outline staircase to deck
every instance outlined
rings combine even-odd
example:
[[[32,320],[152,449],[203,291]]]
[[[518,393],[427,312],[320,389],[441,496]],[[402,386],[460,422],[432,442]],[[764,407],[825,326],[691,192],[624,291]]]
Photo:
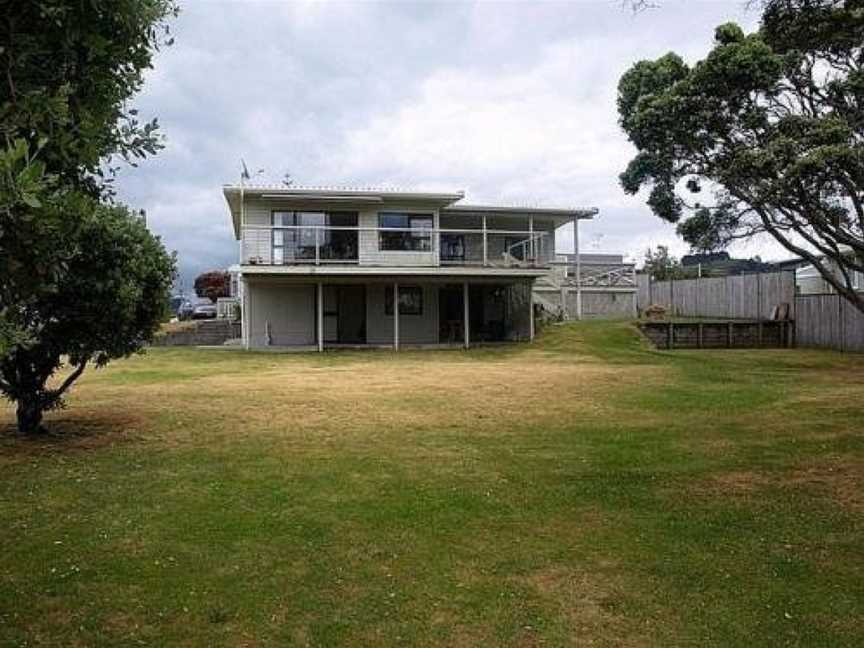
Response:
[[[240,323],[226,319],[213,319],[188,322],[181,324],[182,328],[166,331],[156,336],[153,341],[153,346],[221,346],[230,340],[240,338]]]

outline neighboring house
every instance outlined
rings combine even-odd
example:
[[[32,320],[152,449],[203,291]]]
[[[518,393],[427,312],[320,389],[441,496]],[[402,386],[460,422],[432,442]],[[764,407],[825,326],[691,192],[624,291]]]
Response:
[[[800,294],[804,295],[813,294],[828,294],[836,292],[834,288],[830,285],[812,264],[804,264],[795,271],[796,275],[796,291]],[[864,291],[864,273],[858,272],[851,272],[852,287],[859,291]],[[839,278],[841,277],[840,271],[835,262],[829,261],[828,266],[832,268],[833,273]]]
[[[625,262],[622,254],[579,253],[557,255],[554,270],[535,283],[535,295],[542,303],[557,307],[566,319],[599,318],[632,318],[637,316],[637,287],[635,264]]]
[[[477,342],[531,340],[535,334],[534,282],[553,271],[556,229],[595,216],[598,210],[578,208],[532,208],[462,204],[462,192],[417,192],[388,189],[355,189],[228,185],[222,189],[229,206],[240,255],[239,265],[232,269],[237,274],[242,316],[242,343],[247,348],[281,347],[388,346],[465,345]]]
[[[724,276],[746,274],[760,272],[767,272],[773,269],[771,264],[763,262],[758,259],[740,259],[732,258],[727,251],[721,252],[684,255],[681,259],[682,267],[689,270],[694,270],[701,276]]]

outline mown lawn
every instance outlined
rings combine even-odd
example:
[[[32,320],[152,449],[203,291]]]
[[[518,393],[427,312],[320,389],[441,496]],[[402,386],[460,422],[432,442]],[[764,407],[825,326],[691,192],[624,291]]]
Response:
[[[0,645],[535,645],[864,646],[864,356],[797,350],[670,352],[650,351],[627,324],[587,323],[551,328],[533,345],[499,350],[408,353],[368,352],[295,355],[246,354],[230,351],[156,350],[84,376],[67,409],[48,417],[56,436],[35,443],[11,436],[12,408],[0,407]]]

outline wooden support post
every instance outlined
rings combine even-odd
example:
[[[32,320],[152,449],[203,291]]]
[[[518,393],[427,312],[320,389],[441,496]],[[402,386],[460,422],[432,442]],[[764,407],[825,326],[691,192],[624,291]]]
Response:
[[[728,321],[727,326],[727,347],[732,349],[733,343],[733,323]]]
[[[762,348],[763,344],[763,324],[761,320],[757,324],[757,348]]]
[[[535,337],[534,304],[533,282],[527,283],[529,295],[529,338],[532,342]]]
[[[574,226],[574,248],[576,263],[576,319],[581,320],[583,315],[582,304],[582,287],[581,264],[581,257],[579,237],[579,218],[573,220]]]
[[[703,324],[698,322],[697,327],[697,348],[702,349],[704,344],[703,341]]]
[[[468,282],[463,282],[463,343],[466,350],[470,348],[470,291]]]
[[[315,266],[320,265],[320,228],[315,227],[314,231],[315,233]]]
[[[242,291],[243,297],[241,316],[241,331],[245,348],[248,350],[251,346],[252,325],[251,314],[251,291],[245,278],[242,278],[243,287]]]
[[[674,347],[674,323],[670,321],[668,324],[667,339],[667,348],[671,351]]]
[[[324,312],[324,306],[323,302],[324,298],[323,282],[318,282],[317,287],[317,337],[318,351],[323,353],[324,347],[324,326],[323,322]]]
[[[393,289],[393,311],[394,321],[393,344],[394,351],[399,351],[399,284],[394,282]]]

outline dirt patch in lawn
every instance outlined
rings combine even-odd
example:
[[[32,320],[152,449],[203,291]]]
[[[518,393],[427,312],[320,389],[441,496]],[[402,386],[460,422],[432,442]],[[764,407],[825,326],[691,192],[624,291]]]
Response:
[[[808,463],[786,471],[774,472],[735,471],[713,475],[707,480],[693,485],[691,492],[719,496],[750,497],[767,488],[788,488],[810,493],[830,501],[843,509],[856,513],[864,513],[864,460],[851,457],[842,457],[834,460]]]
[[[422,363],[354,363],[349,367],[314,367],[271,371],[243,377],[241,393],[233,403],[207,398],[207,394],[224,394],[238,388],[238,377],[217,375],[174,387],[177,393],[164,395],[168,400],[178,397],[191,404],[186,413],[207,410],[210,424],[216,423],[228,404],[232,409],[232,434],[271,432],[323,436],[333,434],[343,439],[358,431],[381,433],[394,430],[458,427],[477,433],[502,431],[516,421],[549,420],[559,425],[574,419],[604,419],[621,414],[616,408],[614,393],[658,379],[663,370],[651,366],[625,373],[609,366],[524,363],[515,366],[503,363],[447,362],[432,360]],[[185,392],[191,390],[203,395],[192,401]]]
[[[518,579],[520,583],[530,588],[551,609],[557,610],[559,622],[565,627],[574,645],[617,645],[638,646],[647,645],[647,640],[639,637],[619,610],[624,596],[616,589],[614,576],[590,575],[559,566],[551,566],[534,572]]]

